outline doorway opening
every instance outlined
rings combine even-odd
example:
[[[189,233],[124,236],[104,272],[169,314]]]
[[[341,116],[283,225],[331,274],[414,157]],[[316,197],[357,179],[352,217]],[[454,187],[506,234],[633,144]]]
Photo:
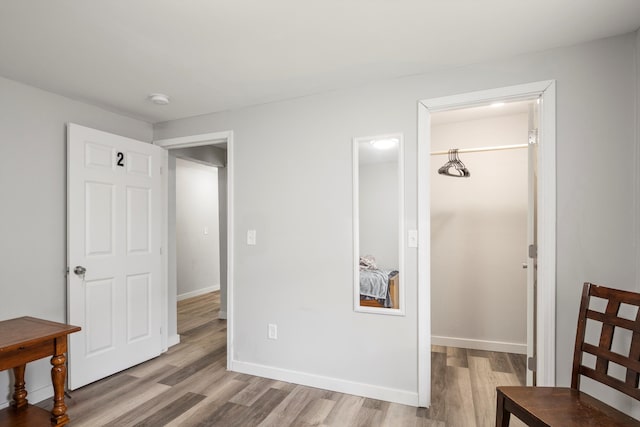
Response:
[[[536,200],[528,194],[535,191],[535,172],[537,100],[527,100],[437,112],[431,116],[431,185],[430,189],[431,255],[431,294],[433,401],[434,411],[442,413],[444,422],[484,425],[491,422],[495,396],[486,392],[500,385],[533,385],[534,372],[526,369],[527,358],[535,355],[535,341],[528,336],[534,333],[535,311],[528,300],[533,294],[535,275],[528,275],[529,265],[535,272],[535,258],[529,258],[528,247],[534,245]],[[461,414],[447,414],[447,407],[439,403],[449,400],[451,391],[439,385],[458,383],[457,391],[470,402],[468,410],[461,413],[468,418],[463,421],[455,419]]]
[[[418,354],[418,398],[420,406],[429,406],[431,402],[431,345],[448,343],[482,350],[494,345],[510,353],[529,352],[529,365],[535,369],[537,385],[554,385],[555,379],[555,82],[547,81],[420,101],[418,140],[419,219]],[[484,238],[486,242],[471,244],[468,236],[482,234],[471,220],[445,214],[448,209],[457,214],[474,196],[476,205],[506,204],[500,193],[516,194],[520,206],[527,206],[513,222],[520,225],[519,250],[508,255],[514,259],[510,269],[511,294],[505,298],[495,288],[476,295],[467,287],[476,285],[482,270],[491,282],[495,260],[506,256],[494,231]],[[499,102],[528,110],[519,125],[525,129],[520,140],[508,143],[491,143],[479,140],[477,128],[456,145],[450,140],[456,132],[464,132],[459,126],[438,124],[438,113],[448,112],[449,118],[474,113],[492,111],[490,105]],[[509,322],[504,304],[493,320],[484,314],[472,312],[481,306],[494,304],[502,298],[513,305],[515,299],[528,316],[515,321],[517,329],[497,331],[492,325]],[[498,166],[475,161],[476,156],[503,156],[512,151],[521,157],[517,166],[526,172],[515,179],[500,177]],[[474,179],[473,169],[488,181],[484,184],[496,189],[499,184],[507,187],[481,197],[461,187]],[[440,143],[444,144],[450,161],[445,171],[457,177],[439,177],[435,163],[444,166],[447,159],[430,153],[441,151]],[[453,325],[443,326],[441,317],[447,314],[439,308],[454,301],[463,303],[455,307],[459,316],[446,320]],[[490,230],[494,216],[476,206],[474,214]],[[499,145],[517,145],[523,147],[510,150],[485,150]],[[447,179],[445,188],[436,187],[438,178]],[[531,142],[529,125],[539,130]],[[458,170],[454,165],[461,159],[468,163]],[[492,250],[494,255],[482,261],[478,255],[488,256]],[[441,254],[452,255],[446,251],[454,250],[453,257],[446,258]],[[465,255],[455,261],[455,251]],[[439,305],[433,312],[431,299]],[[448,153],[453,148],[460,148],[459,153]],[[526,290],[522,290],[523,276],[530,276],[524,281]],[[464,308],[464,300],[474,306]],[[490,330],[498,334],[493,338],[488,334]],[[507,188],[519,182],[519,188]],[[458,284],[445,288],[447,282]],[[529,374],[529,382],[533,382],[533,375]],[[523,273],[523,262],[528,265]],[[532,316],[537,308],[537,318]],[[466,244],[460,247],[460,239]],[[518,311],[510,305],[509,310]]]
[[[180,339],[177,329],[177,306],[178,301],[176,235],[177,223],[175,215],[176,197],[176,164],[183,159],[210,166],[216,166],[218,202],[217,211],[219,223],[210,226],[202,223],[199,232],[205,237],[214,231],[212,227],[217,227],[219,246],[219,281],[220,285],[218,318],[227,320],[227,366],[229,366],[233,352],[231,346],[232,329],[233,263],[233,228],[232,224],[233,194],[233,133],[229,131],[154,141],[154,144],[165,148],[167,172],[164,176],[165,193],[168,197],[165,204],[165,242],[163,246],[169,250],[165,251],[167,270],[165,274],[167,287],[165,320],[167,343],[167,347],[178,343]],[[209,290],[205,288],[185,296],[197,296],[196,294]]]
[[[170,216],[175,215],[175,252],[178,301],[221,290],[221,277],[227,272],[220,267],[224,264],[220,260],[226,257],[226,244],[223,245],[220,239],[220,229],[224,229],[226,220],[223,214],[226,206],[226,185],[224,164],[216,164],[198,159],[196,154],[189,149],[169,150],[169,180],[175,170],[175,213],[170,211]],[[220,155],[222,161],[226,160],[226,151],[209,145],[208,150]],[[221,309],[219,317],[226,318],[226,312]],[[169,246],[170,254],[174,253],[174,248]],[[169,228],[173,228],[173,220]]]

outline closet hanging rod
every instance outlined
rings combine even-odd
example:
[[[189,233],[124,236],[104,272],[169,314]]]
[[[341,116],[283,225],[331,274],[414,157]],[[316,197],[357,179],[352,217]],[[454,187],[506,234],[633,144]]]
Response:
[[[515,145],[509,145],[477,148],[459,149],[457,150],[459,154],[462,153],[481,152],[486,151],[493,151],[513,149],[526,148],[528,147],[528,144],[519,144]],[[432,155],[445,155],[449,154],[449,150],[443,151],[437,151],[429,153]]]

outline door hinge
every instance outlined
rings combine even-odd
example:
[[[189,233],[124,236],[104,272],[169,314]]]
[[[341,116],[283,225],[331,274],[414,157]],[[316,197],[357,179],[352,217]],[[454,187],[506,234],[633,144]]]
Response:
[[[163,253],[163,249],[164,248],[160,247],[160,255],[164,254]]]
[[[528,252],[529,258],[537,258],[537,245],[535,244],[531,244],[528,248]]]
[[[528,143],[531,144],[536,144],[537,142],[538,133],[538,129],[531,129],[530,131],[529,129],[528,139]]]
[[[163,173],[163,167],[160,167],[160,175],[164,174]]]
[[[529,357],[527,360],[527,369],[531,371],[536,372],[537,370],[537,359],[534,355],[533,357]]]

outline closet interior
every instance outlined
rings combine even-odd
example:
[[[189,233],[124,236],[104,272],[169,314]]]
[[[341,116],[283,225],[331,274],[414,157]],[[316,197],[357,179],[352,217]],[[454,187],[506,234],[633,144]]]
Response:
[[[434,113],[432,117],[431,140],[430,210],[431,216],[431,301],[432,341],[434,345],[521,354],[527,354],[527,276],[530,215],[535,208],[530,200],[529,173],[530,142],[529,137],[532,128],[536,105],[535,101],[519,101],[496,106],[486,106]]]

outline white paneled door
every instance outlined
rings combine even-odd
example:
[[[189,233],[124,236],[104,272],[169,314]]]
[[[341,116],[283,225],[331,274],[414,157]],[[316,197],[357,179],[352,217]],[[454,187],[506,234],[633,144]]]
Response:
[[[75,389],[157,356],[161,353],[161,176],[161,147],[69,123],[67,131],[68,239],[68,290],[67,297],[68,323],[82,327],[81,332],[69,336],[69,388]]]

